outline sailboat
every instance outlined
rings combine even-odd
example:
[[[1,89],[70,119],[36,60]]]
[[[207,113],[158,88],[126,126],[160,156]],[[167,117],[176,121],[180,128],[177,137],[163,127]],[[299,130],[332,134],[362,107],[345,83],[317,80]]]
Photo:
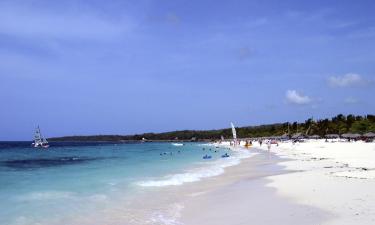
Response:
[[[40,130],[39,126],[38,126],[35,132],[34,138],[34,142],[32,144],[33,147],[38,148],[47,148],[49,147],[48,142],[42,135],[40,131]]]
[[[235,147],[237,144],[237,137],[235,128],[233,123],[231,123],[233,137],[234,145]]]

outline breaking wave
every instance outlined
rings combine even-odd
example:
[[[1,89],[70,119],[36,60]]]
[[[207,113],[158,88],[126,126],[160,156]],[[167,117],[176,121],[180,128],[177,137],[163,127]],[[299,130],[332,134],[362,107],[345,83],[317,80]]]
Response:
[[[211,162],[207,162],[203,163],[203,166],[191,169],[183,173],[171,174],[166,176],[161,179],[155,179],[143,181],[136,183],[140,186],[147,187],[159,187],[175,185],[181,185],[185,183],[200,181],[201,179],[220,175],[220,174],[224,173],[226,167],[234,166],[240,163],[241,159],[250,157],[255,154],[253,154],[247,151],[243,150],[233,152],[233,155],[229,158],[221,158]]]

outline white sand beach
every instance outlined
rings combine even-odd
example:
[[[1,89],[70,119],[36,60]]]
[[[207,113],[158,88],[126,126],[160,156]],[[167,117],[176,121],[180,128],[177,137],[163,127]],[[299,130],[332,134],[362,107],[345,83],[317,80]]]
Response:
[[[263,152],[252,158],[243,160],[242,164],[226,169],[226,174],[200,182],[202,190],[210,183],[211,188],[192,198],[185,199],[181,213],[182,224],[309,224],[344,225],[365,225],[375,224],[375,178],[374,174],[375,166],[375,143],[353,142],[326,142],[322,140],[310,140],[305,142],[293,144],[292,142],[279,143],[279,147],[273,144],[269,153],[265,144],[261,148],[257,142],[249,151],[259,151]]]
[[[290,198],[293,202],[318,208],[330,213],[333,217],[323,223],[331,225],[335,224],[340,225],[346,224],[350,225],[359,224],[375,224],[375,143],[353,142],[345,142],[337,141],[328,143],[323,140],[311,140],[306,143],[282,143],[277,146],[272,146],[271,152],[283,158],[293,159],[279,163],[288,170],[297,172],[268,177],[273,181],[266,186],[273,187],[277,190],[278,195]],[[266,145],[261,148],[266,151]]]
[[[271,180],[267,177],[274,176],[281,176],[286,173],[281,167],[276,164],[281,160],[271,155],[264,154],[260,154],[245,160],[240,165],[228,168],[225,174],[207,181],[202,181],[202,183],[210,183],[214,187],[208,192],[190,199],[185,202],[185,207],[182,211],[181,224],[193,225],[194,224],[205,224],[209,225],[224,224],[247,224],[266,225],[293,224],[305,224],[307,225],[320,224],[331,217],[330,214],[318,208],[309,206],[292,201],[288,198],[278,194],[275,188],[268,186]]]
[[[375,163],[375,143],[353,142],[343,142],[327,143],[323,140],[311,140],[306,142],[293,144],[292,142],[279,143],[279,147],[273,144],[269,152],[266,145],[259,146],[258,141],[250,148],[246,150],[254,153],[252,157],[246,158],[239,164],[225,168],[225,172],[217,176],[208,177],[196,182],[189,182],[182,185],[169,185],[149,190],[133,199],[119,200],[121,204],[115,209],[108,210],[96,215],[95,224],[124,224],[179,225],[287,225],[293,224],[306,225],[375,225],[375,180],[374,175]],[[79,223],[75,221],[70,224],[92,224],[92,219],[85,221],[83,217]]]

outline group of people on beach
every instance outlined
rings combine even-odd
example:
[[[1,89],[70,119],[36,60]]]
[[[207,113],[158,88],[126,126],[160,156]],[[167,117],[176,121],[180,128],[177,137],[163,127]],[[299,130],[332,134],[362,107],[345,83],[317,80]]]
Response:
[[[269,140],[257,139],[259,140],[254,140],[258,142],[261,147],[264,142],[265,142],[266,146],[267,144],[267,149],[270,151],[273,143],[274,144],[277,146],[279,145],[277,141],[275,140]],[[230,142],[230,146],[239,146],[241,145],[241,141],[237,140],[236,141]],[[244,147],[245,145],[245,147],[249,147],[253,146],[253,141],[251,140],[247,140],[246,139]]]
[[[272,144],[276,144],[278,147],[278,142],[275,140],[268,140],[258,139],[258,142],[261,147],[263,143],[264,140],[265,142],[265,143],[267,146],[268,151],[270,151],[272,146]]]

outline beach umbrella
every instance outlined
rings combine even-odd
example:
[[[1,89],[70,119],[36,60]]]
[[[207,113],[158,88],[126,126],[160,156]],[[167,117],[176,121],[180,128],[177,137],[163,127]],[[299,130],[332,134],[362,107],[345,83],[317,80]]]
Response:
[[[357,133],[354,134],[353,133],[351,137],[353,138],[357,138],[361,137],[361,135]]]
[[[288,134],[284,134],[279,138],[284,139],[289,139],[289,135]]]
[[[369,133],[365,133],[363,136],[367,138],[374,138],[375,137],[375,133],[371,132],[367,132]]]
[[[313,135],[308,138],[312,139],[319,139],[321,137],[318,135]]]
[[[358,138],[362,135],[358,134],[354,133],[355,134],[351,133],[346,133],[341,136],[344,138]]]
[[[305,136],[301,133],[297,133],[293,135],[292,138],[293,139],[300,139],[304,137]]]
[[[328,134],[324,136],[327,138],[339,138],[339,135],[337,134]]]

